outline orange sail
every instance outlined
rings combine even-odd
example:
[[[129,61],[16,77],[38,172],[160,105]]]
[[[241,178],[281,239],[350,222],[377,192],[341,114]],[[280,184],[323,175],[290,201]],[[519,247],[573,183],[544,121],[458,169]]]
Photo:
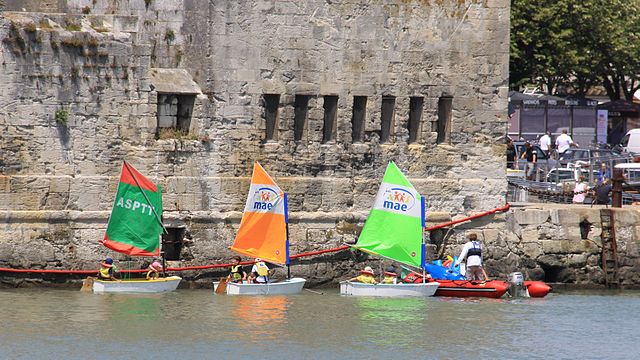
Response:
[[[272,263],[287,264],[287,240],[285,210],[285,198],[284,193],[260,165],[256,161],[253,171],[250,188],[241,223],[231,250],[244,255],[261,259]]]

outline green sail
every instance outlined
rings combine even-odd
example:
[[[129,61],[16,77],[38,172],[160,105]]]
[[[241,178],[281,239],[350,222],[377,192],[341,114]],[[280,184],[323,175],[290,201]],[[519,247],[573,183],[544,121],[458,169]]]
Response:
[[[369,214],[355,247],[364,251],[378,255],[409,265],[422,267],[422,241],[423,232],[422,225],[422,198],[394,163],[390,162],[386,170],[373,207]]]
[[[160,252],[160,235],[164,230],[161,222],[162,208],[161,187],[147,179],[129,164],[124,162],[117,193],[105,236],[101,243],[109,249],[131,256],[158,256]]]

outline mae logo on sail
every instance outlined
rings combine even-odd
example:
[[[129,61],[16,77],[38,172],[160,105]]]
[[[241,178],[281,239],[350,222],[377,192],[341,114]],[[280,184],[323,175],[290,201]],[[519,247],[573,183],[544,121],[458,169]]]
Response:
[[[391,210],[406,212],[410,210],[414,207],[416,203],[416,199],[414,195],[410,192],[402,188],[391,188],[386,190],[383,196],[383,208]]]
[[[262,187],[255,191],[253,198],[253,210],[265,210],[269,211],[275,206],[279,198],[279,194],[271,188],[266,187]]]

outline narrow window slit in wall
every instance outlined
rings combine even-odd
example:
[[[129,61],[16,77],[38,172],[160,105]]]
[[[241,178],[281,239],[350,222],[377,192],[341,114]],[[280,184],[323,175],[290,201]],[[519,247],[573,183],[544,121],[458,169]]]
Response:
[[[393,134],[394,117],[395,107],[395,97],[390,96],[386,96],[382,98],[381,115],[381,124],[380,139],[380,143],[387,143],[391,141]]]
[[[308,106],[311,96],[305,95],[296,95],[294,103],[294,140],[299,141],[303,139],[308,115]]]
[[[366,114],[366,110],[367,96],[354,96],[353,100],[352,121],[352,143],[359,143],[363,141],[364,135],[365,124]]]
[[[409,116],[408,125],[409,139],[409,143],[415,143],[420,141],[419,136],[421,125],[423,107],[424,101],[424,97],[410,97]]]
[[[443,96],[439,98],[438,105],[437,132],[437,143],[450,143],[451,124],[452,118],[452,96]]]
[[[322,143],[326,143],[330,142],[335,141],[337,133],[337,110],[338,96],[324,96],[324,119],[323,138]]]
[[[279,94],[264,94],[263,99],[264,113],[266,125],[265,136],[265,141],[273,141],[277,140],[277,131],[278,111],[280,96]]]

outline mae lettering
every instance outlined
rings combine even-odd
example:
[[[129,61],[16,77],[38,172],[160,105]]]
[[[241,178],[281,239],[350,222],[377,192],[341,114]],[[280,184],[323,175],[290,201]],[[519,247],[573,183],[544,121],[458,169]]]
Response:
[[[147,204],[139,202],[140,201],[129,199],[124,199],[124,197],[120,197],[116,202],[116,206],[119,207],[141,213],[149,216],[153,216],[153,211],[156,209]]]
[[[262,202],[254,202],[253,210],[270,210],[273,208],[273,204],[272,203]]]
[[[407,211],[408,206],[406,204],[402,204],[397,202],[388,201],[384,201],[383,204],[383,208],[388,209],[400,211]]]

